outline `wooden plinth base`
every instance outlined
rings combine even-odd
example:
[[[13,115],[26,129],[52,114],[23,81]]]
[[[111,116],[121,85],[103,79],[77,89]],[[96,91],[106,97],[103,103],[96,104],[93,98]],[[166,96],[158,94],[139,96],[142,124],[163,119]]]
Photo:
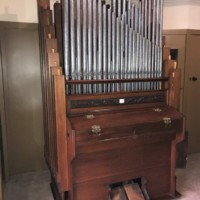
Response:
[[[156,200],[171,200],[179,198],[182,196],[177,190],[174,197],[169,196],[161,197],[163,198],[153,199]]]

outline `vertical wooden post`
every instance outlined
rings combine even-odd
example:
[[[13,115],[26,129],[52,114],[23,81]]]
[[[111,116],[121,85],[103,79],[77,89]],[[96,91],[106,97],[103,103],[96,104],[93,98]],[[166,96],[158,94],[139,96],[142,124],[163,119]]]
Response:
[[[177,109],[178,111],[180,107],[180,98],[181,82],[181,70],[179,69],[170,69],[169,72],[169,78],[170,76],[169,85],[169,91],[168,96],[169,100],[168,98],[169,105]]]
[[[49,9],[50,7],[50,0],[37,0],[38,6],[38,8]]]
[[[174,198],[176,190],[175,179],[175,173],[176,157],[176,140],[173,140],[171,143],[171,162],[170,177],[170,196],[171,194]]]
[[[65,86],[65,80],[64,76],[60,75],[54,75],[53,79],[54,85],[54,90],[55,114],[56,128],[57,148],[57,154],[58,174],[57,172],[58,180],[59,182],[61,187],[60,189],[61,191],[65,191],[69,190],[69,176],[68,171],[69,173],[68,156],[69,156],[67,150],[68,145],[67,142],[67,136],[66,117],[66,113]]]
[[[180,99],[181,81],[181,70],[179,69],[177,69],[177,65],[176,61],[172,60],[171,59],[170,53],[170,49],[165,47],[163,47],[163,76],[168,77],[169,77],[169,81],[167,86],[168,90],[167,101],[168,105],[173,107],[179,110],[180,106]],[[163,85],[163,88],[166,88],[166,85]]]
[[[62,30],[62,11],[61,4],[57,2],[54,5],[54,10],[55,26],[55,30],[58,46],[58,50],[60,58],[60,66],[63,66],[64,63],[63,58],[63,45]]]

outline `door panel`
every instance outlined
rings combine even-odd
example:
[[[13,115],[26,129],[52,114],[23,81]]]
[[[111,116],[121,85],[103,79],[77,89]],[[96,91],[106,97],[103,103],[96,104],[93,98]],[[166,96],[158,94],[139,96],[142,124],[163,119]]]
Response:
[[[3,175],[4,177],[3,166],[3,150],[2,145],[3,147],[2,143],[3,145],[2,139],[2,135],[1,120],[1,115],[0,117],[0,200],[2,200],[3,196],[3,177],[4,179]]]
[[[42,105],[41,90],[40,71],[38,39],[37,25],[33,26],[28,24],[13,23],[15,24],[8,24],[3,28],[0,27],[0,38],[2,46],[3,72],[3,79],[5,110],[6,115],[7,135],[8,162],[9,172],[10,175],[32,171],[40,170],[46,168],[43,156],[43,124]]]
[[[189,152],[191,153],[200,152],[200,121],[199,123],[200,117],[200,35],[194,35],[190,34],[192,35],[188,35],[187,44],[188,44],[187,49],[186,67],[185,80],[185,89],[186,91],[185,96],[184,113],[186,114],[187,118],[187,122],[189,133]],[[191,80],[194,76],[198,79],[195,81]]]

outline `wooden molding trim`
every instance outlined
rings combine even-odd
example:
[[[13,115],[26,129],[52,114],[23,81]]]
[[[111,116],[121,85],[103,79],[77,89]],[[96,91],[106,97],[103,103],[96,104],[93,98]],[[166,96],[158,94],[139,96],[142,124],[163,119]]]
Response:
[[[164,7],[169,6],[173,6],[188,5],[200,5],[200,1],[198,0],[174,0],[176,1],[172,0],[164,0]]]
[[[200,34],[200,30],[196,29],[165,29],[164,31],[163,29],[163,34],[166,35],[190,35],[190,34],[194,35],[198,35]]]
[[[37,29],[38,27],[38,23],[29,23],[19,22],[15,22],[1,21],[0,24],[0,28],[23,28],[21,29],[25,28],[32,29]]]

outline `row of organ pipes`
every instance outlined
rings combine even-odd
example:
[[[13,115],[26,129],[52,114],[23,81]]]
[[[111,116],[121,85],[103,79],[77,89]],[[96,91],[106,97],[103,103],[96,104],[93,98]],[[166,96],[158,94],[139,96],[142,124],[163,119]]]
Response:
[[[163,0],[112,0],[109,2],[98,0],[62,0],[63,16],[63,23],[64,57],[65,75],[67,81],[98,80],[127,80],[127,83],[116,84],[116,83],[72,85],[71,94],[80,94],[103,93],[124,91],[125,92],[130,91],[159,90],[161,86],[160,81],[156,81],[156,78],[161,78],[162,74],[162,24],[163,8]],[[128,81],[135,79],[155,79],[155,82],[144,82]]]

